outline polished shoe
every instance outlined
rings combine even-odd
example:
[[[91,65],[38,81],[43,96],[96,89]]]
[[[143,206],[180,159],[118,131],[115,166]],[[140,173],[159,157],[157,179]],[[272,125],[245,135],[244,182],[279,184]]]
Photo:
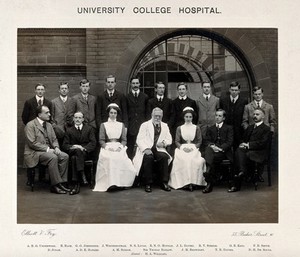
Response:
[[[191,184],[190,183],[189,187],[188,187],[190,192],[193,192],[193,185]]]
[[[169,185],[165,183],[162,184],[162,189],[165,191],[171,191],[171,189]]]
[[[76,185],[75,186],[69,193],[71,195],[79,194],[80,192],[80,185],[78,184]]]
[[[152,190],[151,185],[146,185],[145,188],[145,192],[149,193],[153,191]]]
[[[50,188],[50,192],[52,193],[61,194],[66,194],[67,192],[66,191],[62,189],[57,186],[53,186]]]
[[[87,180],[84,172],[81,172],[82,180],[83,185],[88,185],[88,181]]]
[[[201,191],[204,193],[209,193],[213,191],[213,187],[212,184],[208,183],[206,187],[204,187],[206,188]]]
[[[71,190],[71,189],[64,186],[64,185],[60,183],[56,185],[58,186],[57,187],[67,192],[70,192]]]
[[[234,186],[232,186],[229,190],[228,188],[228,193],[236,192],[240,190],[240,189]]]

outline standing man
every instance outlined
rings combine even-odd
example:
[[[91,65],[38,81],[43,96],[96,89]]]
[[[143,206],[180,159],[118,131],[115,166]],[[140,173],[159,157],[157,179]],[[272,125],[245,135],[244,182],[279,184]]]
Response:
[[[194,111],[195,109],[195,115],[193,118],[193,123],[197,125],[198,117],[198,110],[196,102],[187,96],[187,91],[188,87],[186,83],[182,82],[177,85],[178,96],[177,98],[173,100],[174,116],[174,125],[172,129],[172,134],[174,139],[175,137],[177,127],[182,125],[184,124],[184,120],[182,114],[183,109],[187,107],[192,107]]]
[[[223,159],[229,159],[232,163],[233,159],[233,155],[231,149],[233,141],[233,130],[231,126],[226,124],[225,123],[226,112],[222,109],[218,109],[215,114],[215,124],[207,129],[206,138],[206,147],[204,155],[205,161],[206,159],[207,170],[204,174],[205,179],[207,183],[206,187],[203,191],[203,193],[209,193],[213,190],[213,186],[216,181],[216,167],[221,163]]]
[[[69,90],[69,86],[67,82],[61,82],[59,86],[58,85],[60,95],[56,98],[52,100],[52,106],[51,110],[52,120],[52,125],[55,132],[60,146],[62,145],[65,132],[67,128],[72,126],[74,111],[75,113],[75,103],[73,99],[69,97],[68,96]]]
[[[254,167],[254,162],[259,163],[258,172],[261,174],[263,170],[263,162],[266,160],[268,153],[269,148],[270,132],[271,134],[270,127],[265,124],[264,123],[265,114],[263,108],[256,108],[253,113],[253,118],[254,124],[248,126],[244,134],[243,141],[239,146],[236,151],[235,155],[237,166],[236,184],[232,188],[227,191],[230,192],[235,192],[240,190],[241,182],[242,178],[249,175],[250,169]]]
[[[151,98],[148,102],[147,110],[147,114],[148,118],[150,118],[152,114],[152,110],[157,107],[161,109],[163,112],[163,116],[162,121],[168,124],[169,128],[172,128],[174,123],[174,111],[173,107],[172,100],[166,97],[165,96],[165,85],[161,82],[157,82],[155,85],[155,97]]]
[[[46,106],[42,105],[37,107],[36,112],[37,117],[33,120],[27,123],[25,127],[25,142],[24,159],[25,167],[29,168],[33,168],[39,163],[48,166],[49,174],[51,182],[51,192],[59,194],[66,194],[69,189],[65,187],[62,183],[67,182],[68,168],[69,157],[66,153],[62,152],[59,148],[58,142],[56,138],[55,133],[51,125],[48,121],[50,120],[50,109]]]
[[[145,185],[145,191],[148,193],[152,192],[153,175],[154,167],[154,161],[156,161],[157,168],[160,178],[161,185],[163,190],[167,191],[171,190],[168,184],[169,179],[169,175],[168,166],[172,160],[172,158],[166,150],[167,146],[171,145],[172,139],[167,123],[162,122],[163,113],[162,109],[155,107],[152,112],[152,119],[143,123],[140,128],[136,141],[137,145],[137,150],[134,158],[133,163],[136,169],[139,173],[141,166],[143,171],[141,175],[143,181]]]
[[[74,125],[67,129],[63,143],[62,147],[69,155],[71,159],[72,169],[72,180],[75,184],[75,186],[70,193],[71,195],[78,194],[80,191],[79,174],[82,178],[83,184],[88,184],[84,171],[84,161],[91,157],[91,153],[95,150],[96,146],[96,140],[94,131],[92,127],[87,124],[83,124],[84,117],[82,112],[76,112],[73,119],[74,121]]]
[[[225,123],[232,126],[233,127],[234,137],[234,138],[233,146],[235,150],[239,145],[242,139],[242,136],[244,131],[242,125],[244,109],[246,104],[247,104],[247,100],[243,98],[240,97],[240,83],[236,81],[230,83],[229,88],[229,95],[220,99],[220,108],[226,111],[226,118]]]
[[[120,115],[117,116],[117,120],[123,122],[125,125],[125,127],[128,127],[127,102],[125,96],[120,92],[115,89],[116,84],[116,80],[115,76],[111,75],[109,75],[106,79],[106,89],[104,92],[104,94],[99,97],[98,102],[98,112],[97,117],[99,125],[104,122],[108,121],[108,115],[107,111],[106,111],[109,104],[114,103],[118,105],[120,109]]]
[[[127,139],[128,155],[131,160],[133,157],[133,151],[137,136],[140,126],[145,120],[146,122],[146,114],[147,108],[146,110],[148,100],[148,96],[144,93],[140,91],[140,82],[138,78],[133,77],[131,80],[131,89],[127,97],[127,102],[128,124]]]
[[[273,134],[275,130],[276,121],[274,109],[272,105],[268,103],[263,100],[263,88],[257,86],[253,88],[253,95],[254,101],[250,102],[247,106],[246,104],[243,115],[243,121],[242,125],[245,131],[247,129],[249,125],[251,125],[255,123],[254,118],[254,110],[258,108],[261,108],[264,112],[264,117],[263,122],[270,127],[271,133]]]
[[[219,107],[219,98],[211,94],[211,83],[206,81],[202,83],[203,94],[199,97],[199,100],[197,101],[198,109],[198,123],[200,127],[202,134],[203,137],[205,137],[206,133],[208,127],[213,125],[214,123],[215,125],[215,115],[216,111]]]
[[[78,111],[82,112],[85,118],[84,117],[84,122],[91,126],[92,127],[96,130],[97,130],[96,119],[96,106],[97,98],[89,93],[91,83],[86,79],[82,79],[80,82],[80,88],[81,92],[74,96],[73,98],[75,102],[75,111],[78,112]]]
[[[46,106],[51,110],[51,101],[47,100],[44,96],[45,92],[45,85],[41,83],[38,83],[35,87],[35,93],[36,95],[32,98],[29,99],[25,102],[22,114],[22,120],[25,126],[29,121],[30,121],[36,118],[36,110],[37,106],[45,105]]]

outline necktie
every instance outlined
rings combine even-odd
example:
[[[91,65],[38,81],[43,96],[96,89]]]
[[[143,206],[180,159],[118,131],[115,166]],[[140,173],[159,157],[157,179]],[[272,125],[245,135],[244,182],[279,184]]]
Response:
[[[210,100],[209,99],[208,95],[207,97],[206,95],[206,101]]]
[[[81,131],[80,126],[77,126],[77,129],[80,133]]]
[[[158,124],[156,124],[155,127],[158,133],[159,131],[160,133],[160,128]]]
[[[136,98],[138,97],[137,92],[134,93],[134,94],[135,99]]]
[[[234,98],[233,100],[232,98],[232,104],[236,103],[235,102]]]
[[[159,101],[160,102],[162,102],[162,98],[160,96]]]
[[[46,131],[46,122],[44,121],[42,127],[43,125],[43,127]]]
[[[87,103],[88,101],[88,97],[86,96],[84,96],[84,99]]]
[[[42,100],[40,98],[38,101],[38,106],[41,106],[42,104]]]
[[[112,93],[109,93],[109,94],[110,99],[113,95]]]
[[[260,108],[259,102],[257,102],[257,107]]]
[[[216,125],[217,129],[217,144],[220,144],[220,128],[218,124]]]

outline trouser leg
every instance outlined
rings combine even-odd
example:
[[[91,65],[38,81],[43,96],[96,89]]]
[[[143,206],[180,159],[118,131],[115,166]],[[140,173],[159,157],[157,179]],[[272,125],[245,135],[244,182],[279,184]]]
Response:
[[[169,156],[165,153],[156,151],[154,154],[154,158],[155,158],[157,162],[158,170],[161,182],[166,183],[168,183],[169,179],[168,162]]]
[[[147,155],[145,154],[143,158],[143,165],[142,169],[143,171],[142,178],[145,184],[152,184],[153,182],[153,176],[152,171],[153,173],[153,167],[154,157],[151,153],[151,155]]]
[[[51,185],[55,185],[59,183],[62,183],[63,181],[61,177],[60,172],[58,166],[58,157],[57,155],[53,153],[46,152],[42,154],[41,154],[39,158],[40,163],[43,165],[49,166],[48,167],[48,169],[51,182]]]

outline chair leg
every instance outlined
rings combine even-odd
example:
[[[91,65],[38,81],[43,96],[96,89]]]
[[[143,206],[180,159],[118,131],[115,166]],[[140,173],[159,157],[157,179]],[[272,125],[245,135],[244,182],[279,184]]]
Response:
[[[267,165],[268,180],[268,186],[271,186],[272,185],[271,180],[271,169],[269,161]]]
[[[32,193],[34,191],[34,187],[35,173],[35,168],[28,168],[27,171],[27,179],[28,177],[27,185],[31,187],[31,188]]]
[[[254,173],[253,177],[253,181],[255,189],[257,192],[258,182],[258,166],[256,162],[255,165]]]
[[[92,164],[90,170],[90,181],[91,179],[90,184],[90,188],[93,189],[94,189],[95,183],[95,179],[94,168],[94,164]]]

